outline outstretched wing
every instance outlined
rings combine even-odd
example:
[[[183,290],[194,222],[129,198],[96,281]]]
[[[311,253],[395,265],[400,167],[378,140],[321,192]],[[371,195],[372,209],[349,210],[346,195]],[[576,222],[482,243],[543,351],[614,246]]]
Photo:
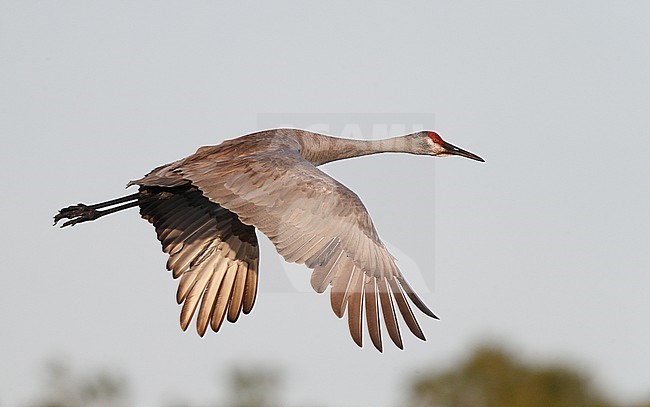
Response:
[[[357,195],[307,161],[295,149],[283,148],[230,159],[221,154],[218,159],[187,161],[174,170],[201,190],[204,196],[235,213],[243,223],[255,226],[270,238],[281,255],[289,262],[303,263],[314,270],[311,279],[312,287],[320,293],[331,285],[331,306],[337,316],[341,318],[347,309],[350,333],[357,344],[362,347],[362,320],[364,307],[370,336],[375,347],[381,351],[380,309],[390,337],[398,347],[403,348],[395,311],[395,303],[407,325],[414,335],[423,340],[424,336],[411,310],[407,297],[425,314],[436,318],[408,284],[396,265],[393,258],[379,238],[366,209]]]
[[[153,224],[164,251],[169,254],[167,269],[171,271],[175,279],[180,277],[176,301],[183,304],[180,319],[182,329],[186,330],[197,309],[196,329],[203,337],[209,324],[214,331],[219,330],[226,315],[229,322],[236,322],[241,312],[248,315],[254,304],[257,292],[258,272],[258,246],[254,228],[239,221],[237,215],[205,198],[197,188],[187,185],[173,188],[141,186],[139,203],[141,216]]]

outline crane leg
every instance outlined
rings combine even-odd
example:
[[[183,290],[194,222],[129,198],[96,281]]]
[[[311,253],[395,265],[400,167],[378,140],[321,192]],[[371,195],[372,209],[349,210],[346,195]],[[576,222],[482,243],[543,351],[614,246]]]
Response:
[[[132,207],[139,205],[140,194],[136,193],[123,197],[91,205],[81,203],[61,209],[58,214],[54,216],[54,226],[62,219],[70,219],[61,225],[61,227],[72,226],[76,224],[97,219],[103,216],[123,210]],[[108,207],[108,209],[100,210],[99,209]]]

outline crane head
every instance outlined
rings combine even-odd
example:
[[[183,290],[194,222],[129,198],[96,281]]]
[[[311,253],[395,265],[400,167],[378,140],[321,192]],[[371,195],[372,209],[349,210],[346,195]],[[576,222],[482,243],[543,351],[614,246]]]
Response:
[[[424,131],[423,134],[428,146],[427,154],[441,157],[455,155],[464,157],[485,163],[485,160],[478,156],[472,153],[457,147],[443,140],[438,133],[431,131]]]

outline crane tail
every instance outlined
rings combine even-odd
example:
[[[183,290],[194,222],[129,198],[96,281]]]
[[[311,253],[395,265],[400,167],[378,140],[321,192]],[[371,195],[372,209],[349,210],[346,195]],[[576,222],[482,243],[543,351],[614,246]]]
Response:
[[[76,224],[94,220],[106,215],[113,213],[139,205],[141,198],[140,192],[112,200],[90,205],[81,203],[61,209],[54,217],[54,225],[64,219],[69,219],[65,222],[60,227],[73,226]]]

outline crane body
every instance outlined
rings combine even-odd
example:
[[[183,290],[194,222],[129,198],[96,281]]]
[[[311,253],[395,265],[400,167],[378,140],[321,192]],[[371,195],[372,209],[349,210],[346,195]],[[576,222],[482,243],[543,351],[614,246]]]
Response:
[[[457,155],[479,161],[484,159],[443,141],[436,132],[424,131],[383,140],[355,140],[339,138],[297,129],[273,129],[250,134],[212,146],[202,147],[186,158],[158,167],[145,176],[128,184],[138,186],[138,192],[124,197],[92,205],[78,204],[60,210],[55,217],[55,224],[64,219],[63,227],[97,219],[108,214],[139,205],[141,216],[153,224],[163,249],[169,256],[166,267],[179,282],[176,299],[182,306],[180,320],[182,330],[186,330],[195,316],[197,333],[203,337],[209,327],[218,332],[225,321],[234,322],[243,314],[251,312],[257,295],[259,250],[255,229],[259,230],[267,236],[287,262],[303,263],[312,270],[311,285],[319,294],[330,288],[331,308],[340,319],[347,312],[349,330],[354,341],[361,347],[364,313],[370,339],[377,350],[382,351],[381,320],[393,343],[401,349],[403,345],[397,317],[398,311],[411,332],[421,340],[425,337],[413,313],[411,303],[427,316],[438,319],[412,289],[381,240],[361,199],[345,186],[316,167],[337,160],[385,152],[395,152],[436,156]]]

